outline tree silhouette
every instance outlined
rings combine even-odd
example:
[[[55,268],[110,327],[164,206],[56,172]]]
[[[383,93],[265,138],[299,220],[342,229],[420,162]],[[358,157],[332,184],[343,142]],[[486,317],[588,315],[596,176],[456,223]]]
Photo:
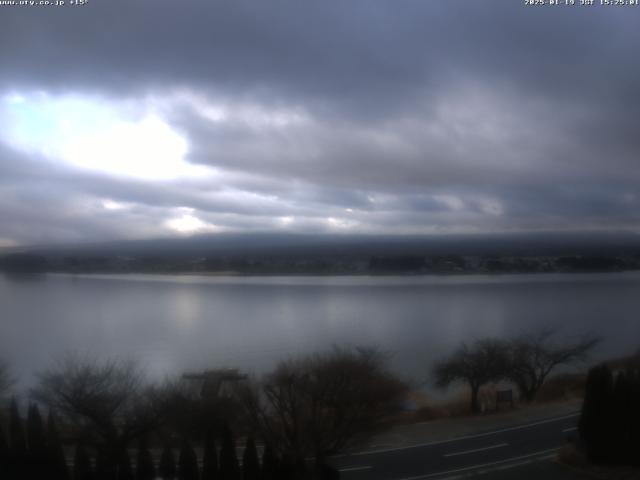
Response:
[[[471,346],[464,343],[448,358],[436,364],[433,370],[436,380],[436,384],[440,387],[445,387],[456,381],[462,381],[467,383],[471,390],[471,403],[470,408],[473,413],[480,413],[479,391],[482,386],[490,382],[499,380],[506,375],[508,363],[508,349],[506,344],[501,341],[487,338],[475,341]]]
[[[288,453],[283,454],[283,455],[278,463],[278,471],[277,478],[280,480],[296,480],[299,478],[305,478],[307,473],[304,463],[299,464],[300,470],[298,469],[296,464],[299,463]]]
[[[120,452],[118,464],[118,471],[117,480],[134,480],[134,476],[130,458],[129,454],[126,448]]]
[[[205,437],[203,460],[202,480],[219,480],[219,474],[218,459],[216,449],[215,439],[212,431],[209,429]]]
[[[141,437],[160,425],[163,415],[163,404],[156,396],[156,392],[146,384],[143,373],[135,363],[124,361],[108,361],[102,362],[75,355],[69,355],[61,360],[51,369],[39,375],[39,383],[32,391],[33,397],[63,415],[66,420],[81,430],[87,430],[100,437],[100,442],[105,445],[108,456],[114,456],[117,462],[119,453],[128,446],[130,442]]]
[[[220,454],[220,478],[223,480],[238,480],[240,477],[240,471],[236,454],[236,448],[232,433],[228,425],[224,425],[222,432],[222,444]]]
[[[53,480],[69,480],[69,472],[59,435],[55,419],[53,412],[49,412],[47,423],[46,439],[48,462],[50,470],[48,479]]]
[[[631,403],[633,404],[629,416],[629,425],[630,423],[632,433],[630,443],[630,449],[633,453],[631,459],[631,465],[640,466],[640,455],[637,454],[640,452],[640,408],[637,407],[640,405],[640,363],[633,374],[632,387],[633,400]]]
[[[377,349],[363,348],[335,348],[327,352],[301,357],[282,362],[260,382],[248,383],[238,387],[238,397],[243,404],[253,430],[283,454],[287,454],[294,465],[302,465],[308,455],[320,459],[327,455],[338,453],[361,443],[380,428],[384,419],[399,410],[407,389],[406,385],[385,368],[386,355]]]
[[[10,443],[10,474],[16,479],[21,479],[28,473],[26,469],[28,457],[28,453],[25,435],[23,425],[17,402],[14,398],[10,405],[9,431]]]
[[[78,444],[75,450],[73,472],[73,480],[93,480],[93,471],[91,463],[91,460],[87,451],[81,444]]]
[[[37,405],[31,404],[28,409],[27,425],[28,463],[29,477],[35,480],[47,478],[48,472],[48,461],[46,439],[45,428]]]
[[[518,387],[520,398],[528,402],[533,401],[549,374],[560,365],[565,365],[584,360],[592,349],[600,342],[599,338],[589,336],[573,342],[566,341],[559,343],[554,341],[555,331],[550,329],[545,329],[516,338],[509,343],[509,364],[506,376]]]
[[[10,472],[9,468],[10,464],[10,455],[9,446],[6,440],[4,432],[0,424],[0,478],[10,478]]]
[[[640,450],[640,414],[638,407],[640,403],[640,371],[634,367],[626,366],[614,377],[608,365],[601,365],[593,368],[589,371],[579,426],[580,435],[586,446],[589,458],[595,463],[609,463],[633,465],[640,465],[638,454]]]
[[[104,446],[102,446],[97,449],[95,463],[95,467],[94,471],[96,480],[112,480],[115,476],[115,467],[112,467],[109,463],[110,458],[107,454]]]
[[[8,364],[4,361],[0,359],[0,400],[3,400],[5,395],[9,392],[14,382],[9,372]]]
[[[95,475],[97,480],[116,480],[118,467],[117,463],[118,459],[113,451],[104,445],[102,445],[98,448],[96,460]]]
[[[278,469],[279,471],[278,461],[274,451],[270,444],[267,443],[264,449],[262,459],[262,480],[278,480]]]
[[[175,479],[176,475],[176,468],[174,455],[172,450],[170,446],[166,445],[163,450],[161,454],[158,473],[163,480],[171,480]]]
[[[587,446],[587,453],[590,459],[597,462],[608,460],[611,456],[611,439],[613,434],[611,422],[612,416],[613,382],[613,376],[607,365],[600,365],[589,370],[585,387],[585,394],[579,422],[579,434]]]
[[[179,457],[179,461],[178,476],[179,480],[198,480],[199,475],[198,466],[198,461],[196,453],[191,444],[187,439],[183,439]]]
[[[137,457],[136,480],[154,480],[156,475],[153,459],[149,450],[146,437],[142,437],[139,442],[138,447]]]
[[[243,471],[243,480],[259,480],[260,476],[260,466],[255,442],[252,437],[248,436],[243,454],[242,473]]]
[[[634,443],[633,439],[635,434],[632,419],[633,410],[640,406],[634,397],[633,372],[629,372],[621,371],[615,379],[612,395],[611,416],[611,428],[614,433],[610,440],[612,443],[613,460],[620,463],[630,463],[634,453]]]

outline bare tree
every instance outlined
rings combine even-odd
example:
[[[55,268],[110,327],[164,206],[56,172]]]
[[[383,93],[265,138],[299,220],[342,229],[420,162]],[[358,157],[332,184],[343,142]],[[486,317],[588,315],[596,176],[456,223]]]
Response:
[[[545,329],[518,337],[510,342],[509,357],[509,364],[506,376],[515,384],[519,391],[521,399],[530,402],[534,400],[538,392],[551,372],[556,368],[562,365],[566,365],[585,360],[593,348],[599,343],[600,339],[593,336],[586,336],[574,341],[556,341],[556,331],[549,329]]]
[[[464,343],[449,357],[436,364],[433,370],[437,386],[445,387],[456,381],[462,381],[467,383],[471,390],[471,412],[480,413],[479,396],[479,391],[482,386],[490,382],[497,381],[505,377],[508,358],[508,349],[506,343],[499,340],[487,338],[475,341],[471,346]]]
[[[200,386],[183,378],[167,378],[155,388],[156,396],[161,403],[164,414],[162,426],[170,432],[176,433],[181,436],[193,439],[203,439],[209,431],[220,431],[226,422],[233,423],[238,417],[240,408],[236,399],[223,395],[203,396]]]
[[[385,417],[397,410],[407,390],[406,385],[384,367],[385,356],[377,349],[358,349],[334,348],[331,352],[298,358],[283,362],[261,382],[240,386],[240,397],[253,428],[260,432],[265,441],[298,464],[302,464],[305,458],[313,455],[319,463],[327,455],[345,450],[363,440],[378,428]]]
[[[39,384],[31,391],[34,398],[50,407],[90,436],[97,435],[99,443],[107,449],[109,454],[116,454],[124,449],[129,442],[156,428],[162,417],[162,412],[153,389],[147,386],[143,375],[134,362],[110,360],[102,362],[76,355],[67,355],[51,369],[39,374]]]

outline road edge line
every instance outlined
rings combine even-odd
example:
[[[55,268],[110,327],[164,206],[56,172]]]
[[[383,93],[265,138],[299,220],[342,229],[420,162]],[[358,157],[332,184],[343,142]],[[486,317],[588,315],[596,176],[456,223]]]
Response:
[[[547,419],[532,423],[511,427],[501,429],[489,432],[475,434],[448,439],[429,442],[385,449],[372,450],[348,454],[338,455],[332,458],[352,457],[399,451],[449,443],[457,441],[483,437],[531,427],[579,416],[581,412],[576,412],[564,416]]]
[[[546,455],[557,451],[562,447],[556,447],[554,448],[540,451],[503,460],[456,469],[447,471],[402,478],[396,480],[420,480],[438,477],[444,477],[440,480],[445,480],[458,477],[446,477],[446,475],[466,472],[483,469],[483,468],[506,464],[503,469],[507,469],[510,466],[514,467],[528,463],[527,461],[519,462],[517,461],[527,459],[530,461],[540,458],[538,459],[552,458],[554,455]],[[510,461],[517,463],[511,465]]]

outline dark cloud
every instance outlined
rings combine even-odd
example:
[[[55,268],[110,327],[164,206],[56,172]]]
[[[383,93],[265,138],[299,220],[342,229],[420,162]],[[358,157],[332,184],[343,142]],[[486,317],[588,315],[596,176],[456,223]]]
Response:
[[[208,168],[209,176],[155,180],[110,175],[55,161],[56,153],[23,147],[6,128],[0,153],[0,244],[168,235],[182,225],[185,233],[202,229],[427,233],[432,232],[609,229],[638,229],[636,185],[640,178],[637,114],[640,109],[640,65],[637,61],[639,8],[573,7],[528,7],[513,1],[388,2],[365,0],[304,3],[293,1],[157,1],[92,0],[84,7],[1,7],[0,23],[0,117],[7,123],[8,96],[46,94],[48,98],[81,97],[115,107],[124,116],[139,118],[152,111],[189,142],[188,162]]]

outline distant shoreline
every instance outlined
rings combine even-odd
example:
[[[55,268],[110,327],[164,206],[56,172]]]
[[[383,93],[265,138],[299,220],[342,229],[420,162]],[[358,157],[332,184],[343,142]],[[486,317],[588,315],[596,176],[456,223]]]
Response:
[[[605,253],[549,255],[535,254],[438,255],[421,253],[401,253],[371,254],[363,252],[303,253],[289,251],[277,253],[241,253],[225,255],[217,254],[200,255],[195,253],[168,255],[142,253],[125,255],[110,253],[74,253],[58,254],[18,253],[0,256],[0,271],[12,273],[115,273],[160,274],[218,276],[350,276],[485,275],[551,273],[607,273],[640,270],[640,253]]]
[[[31,272],[35,274],[68,275],[83,275],[126,276],[130,275],[187,277],[220,278],[224,277],[247,278],[251,277],[262,278],[276,277],[280,278],[284,277],[288,278],[331,277],[345,278],[349,277],[366,278],[389,278],[394,277],[399,278],[442,277],[442,278],[472,276],[481,276],[493,278],[511,276],[580,275],[596,275],[627,274],[639,273],[640,269],[630,269],[626,270],[596,271],[556,271],[534,272],[485,272],[481,271],[451,272],[394,273],[321,273],[311,272],[303,273],[299,272],[291,273],[282,272],[258,273],[231,271],[156,271],[152,272],[146,271],[55,271]]]
[[[31,274],[95,275],[109,275],[190,276],[213,277],[445,277],[468,276],[484,276],[493,277],[517,275],[544,275],[555,274],[578,275],[584,274],[588,275],[626,273],[640,272],[640,268],[628,268],[630,269],[607,270],[578,270],[574,271],[562,270],[532,271],[494,271],[470,270],[462,271],[384,272],[349,272],[345,271],[327,272],[277,271],[263,272],[223,271],[155,270],[151,271],[147,270],[56,270],[22,271],[0,270],[0,273],[12,275]]]

